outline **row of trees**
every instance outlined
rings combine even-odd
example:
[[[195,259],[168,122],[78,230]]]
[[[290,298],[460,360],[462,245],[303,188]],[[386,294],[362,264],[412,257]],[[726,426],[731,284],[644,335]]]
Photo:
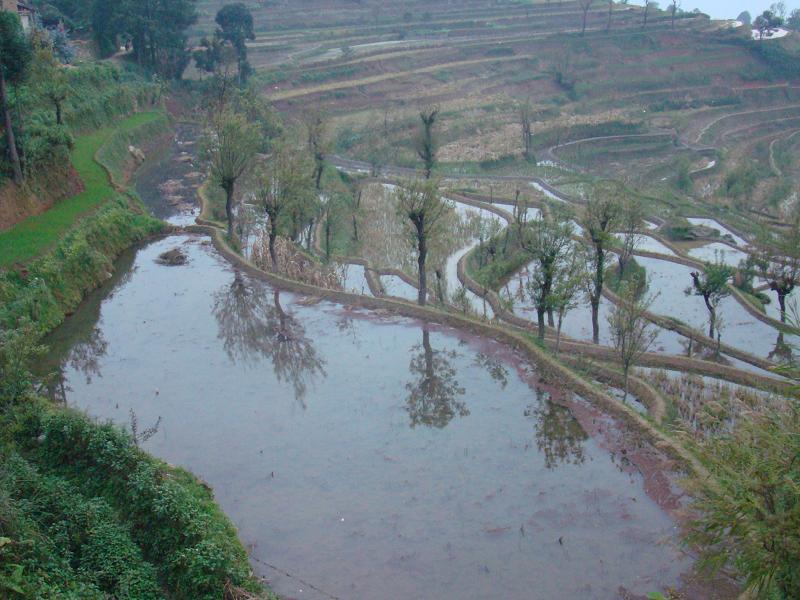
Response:
[[[166,78],[180,78],[191,57],[186,29],[197,21],[196,0],[117,0],[113,2],[102,0],[48,0],[36,2],[45,23],[62,23],[74,29],[90,29],[103,57],[117,53],[119,46],[130,44],[135,58],[140,65],[156,72]]]
[[[584,35],[587,27],[588,14],[592,7],[602,4],[597,0],[578,0],[578,4],[581,12],[581,35]],[[658,8],[658,3],[652,0],[644,0],[642,15],[642,28],[646,27],[651,10]],[[680,12],[681,0],[669,0],[668,11],[671,17],[671,25],[674,29],[677,14]],[[608,9],[606,25],[606,32],[611,31],[615,0],[608,0]],[[622,0],[621,4],[628,5],[628,0]]]

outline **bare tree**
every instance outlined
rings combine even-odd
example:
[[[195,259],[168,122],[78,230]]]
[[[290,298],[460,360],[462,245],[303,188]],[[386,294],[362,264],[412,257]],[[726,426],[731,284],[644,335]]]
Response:
[[[606,262],[606,257],[613,230],[617,228],[621,212],[621,206],[618,199],[623,193],[622,186],[615,182],[601,182],[595,186],[592,196],[587,203],[583,218],[584,235],[588,243],[587,256],[592,276],[588,284],[592,318],[593,340],[595,344],[599,344],[599,322],[598,317],[600,300],[603,293]]]
[[[585,288],[588,277],[585,260],[580,248],[573,245],[566,261],[563,262],[561,268],[554,279],[554,283],[550,296],[550,306],[556,315],[556,355],[560,350],[560,343],[562,326],[567,313],[578,306],[581,301],[582,292]]]
[[[608,15],[606,28],[606,32],[609,32],[611,28],[613,12],[614,2],[614,0],[609,0],[608,5]]]
[[[647,319],[646,314],[654,300],[654,296],[646,296],[638,294],[637,286],[625,284],[620,291],[620,302],[612,307],[608,318],[612,340],[623,369],[623,402],[627,401],[630,368],[642,355],[648,351],[658,334],[657,330],[653,328]]]
[[[259,143],[255,130],[242,115],[228,111],[224,111],[211,120],[202,140],[203,156],[210,162],[210,172],[212,180],[222,188],[226,196],[227,233],[230,239],[234,234],[234,195],[236,183],[250,166],[257,150]]]
[[[583,36],[585,33],[588,13],[590,9],[594,2],[594,0],[578,0],[579,6],[582,12],[582,26],[581,35]]]
[[[423,162],[425,178],[430,179],[436,162],[437,144],[433,130],[436,121],[439,113],[438,105],[421,110],[419,114],[421,122],[421,127],[416,144],[417,153],[419,157]]]
[[[308,150],[314,161],[314,167],[313,178],[317,191],[321,190],[321,181],[325,166],[325,160],[329,150],[329,142],[327,129],[328,125],[326,116],[322,112],[316,111],[307,113],[304,117],[304,124],[306,132]]]
[[[692,285],[685,289],[686,296],[693,295],[702,297],[709,314],[709,337],[715,339],[715,328],[717,317],[717,309],[721,301],[730,295],[728,284],[733,274],[733,269],[722,261],[721,255],[717,254],[715,262],[706,264],[704,272],[691,272]]]
[[[565,274],[564,266],[572,252],[572,222],[558,211],[551,217],[540,217],[526,224],[522,221],[518,221],[518,237],[520,245],[533,259],[527,284],[528,292],[536,307],[539,339],[544,341],[545,333],[545,314],[549,315],[552,327],[553,301],[552,293],[557,279]]]
[[[789,228],[782,230],[775,235],[767,230],[762,231],[756,244],[757,250],[755,256],[758,273],[767,281],[770,290],[776,293],[780,310],[781,322],[786,323],[787,319],[786,299],[800,283],[800,208],[796,208],[792,217]]]
[[[410,221],[413,227],[413,235],[417,249],[418,275],[419,284],[418,301],[419,305],[425,305],[427,300],[427,284],[426,263],[430,239],[439,233],[442,217],[450,207],[449,202],[441,197],[437,180],[427,179],[423,181],[415,180],[398,187],[394,195],[399,214]]]
[[[529,98],[520,107],[520,121],[522,129],[522,135],[524,150],[524,156],[526,160],[533,161],[534,159],[532,151],[533,137],[533,131],[532,127],[533,117],[533,111]]]
[[[681,4],[680,0],[672,0],[670,5],[671,21],[671,28],[674,29],[675,25],[676,14],[680,8]]]
[[[656,4],[653,0],[645,0],[644,4],[643,21],[642,28],[646,28],[647,23],[650,9]]]
[[[624,272],[636,249],[643,240],[643,236],[641,230],[644,219],[644,212],[641,201],[638,197],[630,195],[626,195],[622,201],[621,211],[620,226],[621,240],[622,244],[618,255],[619,279],[623,278]]]

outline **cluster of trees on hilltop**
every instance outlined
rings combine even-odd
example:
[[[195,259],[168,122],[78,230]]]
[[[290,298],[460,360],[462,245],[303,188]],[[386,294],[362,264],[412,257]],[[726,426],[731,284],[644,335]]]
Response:
[[[40,0],[37,4],[45,24],[61,22],[71,29],[90,29],[102,56],[108,56],[115,53],[121,46],[128,45],[138,64],[157,73],[165,78],[180,78],[191,58],[186,31],[197,19],[196,0]]]

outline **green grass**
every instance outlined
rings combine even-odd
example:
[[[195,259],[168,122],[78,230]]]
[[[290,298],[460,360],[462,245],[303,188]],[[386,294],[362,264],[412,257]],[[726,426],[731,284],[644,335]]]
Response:
[[[115,128],[104,128],[90,134],[77,137],[71,156],[72,163],[84,184],[84,191],[68,199],[62,201],[43,214],[30,217],[4,232],[0,233],[0,267],[8,267],[17,263],[26,263],[54,245],[75,223],[78,219],[99,206],[114,196],[115,192],[104,169],[95,159],[95,155],[113,133],[130,131],[160,117],[162,113],[156,111],[139,113],[125,119]]]

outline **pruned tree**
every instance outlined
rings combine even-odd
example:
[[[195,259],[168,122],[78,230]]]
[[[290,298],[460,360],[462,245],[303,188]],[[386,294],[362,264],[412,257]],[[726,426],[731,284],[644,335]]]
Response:
[[[586,269],[586,261],[580,248],[574,245],[554,280],[554,284],[551,291],[549,304],[556,317],[556,344],[555,353],[559,354],[562,327],[566,315],[572,310],[580,305],[588,277]]]
[[[595,185],[592,196],[587,203],[582,219],[582,223],[587,244],[587,259],[591,276],[588,282],[588,287],[592,318],[593,342],[599,344],[599,306],[603,291],[606,263],[606,257],[612,238],[613,231],[618,227],[621,214],[621,205],[618,199],[622,196],[624,191],[620,183],[605,181]]]
[[[681,4],[680,0],[671,0],[670,8],[671,18],[671,29],[675,27],[676,16],[680,8]]]
[[[587,22],[588,13],[595,0],[578,0],[578,3],[581,10],[582,16],[582,24],[581,35],[583,36],[585,33]]]
[[[644,0],[644,4],[643,19],[642,28],[646,28],[648,20],[649,14],[650,9],[657,7],[657,2],[650,0]]]
[[[780,230],[774,237],[769,231],[762,231],[757,241],[755,258],[759,275],[766,280],[771,291],[776,293],[780,310],[781,322],[786,323],[787,319],[786,299],[800,283],[800,208],[796,208],[792,217],[788,228]]]
[[[200,41],[198,48],[194,50],[193,55],[197,68],[202,71],[213,73],[213,92],[216,96],[218,110],[222,110],[226,104],[231,90],[235,88],[238,61],[236,49],[217,36],[211,38],[203,37]]]
[[[765,10],[762,14],[757,17],[753,23],[754,27],[759,31],[759,38],[763,40],[764,37],[769,37],[773,29],[775,29],[783,25],[784,18],[778,15],[772,10]]]
[[[29,68],[30,73],[29,82],[52,104],[56,125],[63,125],[63,105],[68,97],[69,89],[65,68],[55,56],[51,46],[47,44],[41,44],[33,51],[33,59]]]
[[[527,290],[536,307],[539,340],[545,340],[545,315],[549,315],[549,324],[553,327],[553,291],[559,279],[565,277],[569,256],[573,253],[572,238],[573,227],[570,220],[560,212],[556,212],[551,216],[539,217],[528,223],[518,221],[518,239],[521,247],[529,254],[533,261],[529,268],[529,276],[527,284]]]
[[[275,247],[281,221],[284,215],[293,204],[303,204],[314,197],[311,175],[312,167],[306,154],[288,140],[283,140],[276,145],[272,156],[259,170],[256,176],[257,184],[255,195],[257,202],[268,218],[268,244],[270,257],[274,270],[279,268]]]
[[[202,139],[202,154],[209,163],[211,179],[225,191],[226,201],[227,234],[231,239],[234,234],[234,195],[236,183],[251,165],[259,143],[255,130],[242,114],[225,111],[211,120]]]
[[[715,262],[706,264],[705,270],[701,272],[695,271],[691,273],[692,285],[685,289],[685,294],[698,296],[702,297],[709,314],[709,337],[715,340],[715,329],[717,317],[717,310],[721,301],[730,295],[728,284],[733,274],[734,269],[724,263],[721,256],[717,254]]]
[[[20,185],[23,180],[23,173],[15,136],[8,99],[8,84],[21,80],[24,76],[30,60],[31,51],[18,16],[12,12],[0,11],[0,110],[2,110],[3,124],[5,130],[8,158],[12,168],[13,179],[16,184]]]
[[[658,335],[658,331],[649,322],[646,315],[654,300],[654,296],[646,296],[639,293],[638,286],[631,284],[624,284],[619,293],[619,302],[613,305],[609,314],[608,319],[612,341],[623,370],[623,402],[627,401],[630,369],[642,355],[647,352]]]
[[[236,50],[238,80],[239,86],[244,85],[251,73],[252,69],[247,59],[247,50],[246,41],[255,39],[253,17],[248,7],[244,3],[238,2],[224,5],[217,13],[215,19],[219,28],[215,34],[216,37],[229,43]]]
[[[424,174],[426,179],[430,179],[436,162],[437,146],[437,141],[434,132],[434,126],[439,114],[439,106],[433,106],[422,109],[419,114],[421,122],[421,126],[416,143],[416,150],[419,157],[422,161]]]
[[[644,220],[644,211],[641,200],[637,197],[632,195],[626,195],[621,202],[621,211],[619,231],[621,234],[621,244],[618,256],[618,272],[620,280],[624,277],[625,270],[631,259],[636,249],[641,243],[643,239],[642,228]]]
[[[303,121],[305,127],[308,150],[314,161],[314,165],[313,178],[316,189],[321,191],[321,184],[325,166],[325,162],[330,146],[330,141],[328,137],[328,124],[326,115],[319,111],[312,111],[305,115]]]
[[[533,109],[529,98],[520,106],[519,114],[522,131],[523,151],[525,159],[530,162],[535,162],[535,158],[532,151],[533,141],[533,122],[534,118]]]
[[[438,181],[431,179],[412,181],[398,187],[394,195],[398,212],[402,217],[409,220],[413,229],[412,235],[416,246],[417,254],[419,288],[418,293],[418,301],[419,305],[425,305],[427,300],[427,283],[426,264],[429,244],[432,238],[440,233],[442,218],[450,207],[449,202],[441,197]]]

